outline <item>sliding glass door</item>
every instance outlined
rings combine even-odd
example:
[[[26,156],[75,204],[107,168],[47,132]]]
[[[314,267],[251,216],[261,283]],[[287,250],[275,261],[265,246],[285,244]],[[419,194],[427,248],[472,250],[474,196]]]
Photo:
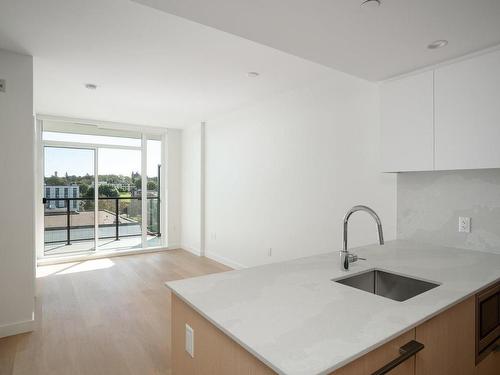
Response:
[[[99,186],[98,203],[99,249],[126,249],[142,247],[142,206],[141,201],[142,195],[141,182],[141,150],[104,148],[98,148],[98,182]]]
[[[94,194],[90,191],[95,179],[95,150],[82,148],[50,147],[44,147],[44,255],[59,255],[69,253],[82,252],[95,250],[95,215]]]
[[[44,247],[43,256],[71,254],[98,251],[133,249],[162,246],[165,240],[162,236],[161,202],[162,142],[159,138],[151,139],[143,135],[136,137],[101,136],[60,131],[61,125],[57,132],[43,131],[44,178],[43,182],[44,200]],[[82,127],[79,123],[77,129],[81,131]]]

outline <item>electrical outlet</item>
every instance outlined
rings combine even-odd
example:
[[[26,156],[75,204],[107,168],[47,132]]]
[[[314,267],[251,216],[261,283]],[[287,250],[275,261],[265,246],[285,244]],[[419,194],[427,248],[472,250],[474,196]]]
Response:
[[[6,92],[6,81],[4,79],[0,79],[0,92]]]
[[[469,217],[459,217],[459,222],[458,231],[461,232],[470,233],[471,231],[471,218]]]
[[[185,330],[186,328],[185,335],[185,349],[188,354],[193,358],[194,358],[194,331],[192,327],[187,324],[185,324]]]

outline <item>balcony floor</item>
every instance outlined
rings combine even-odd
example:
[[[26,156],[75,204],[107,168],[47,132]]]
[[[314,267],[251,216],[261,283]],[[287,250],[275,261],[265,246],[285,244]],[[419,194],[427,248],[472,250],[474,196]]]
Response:
[[[77,240],[68,245],[62,243],[46,244],[44,250],[44,255],[47,256],[57,255],[59,256],[67,254],[82,253],[92,251],[94,250],[94,240],[83,240],[79,241]],[[114,250],[137,249],[142,248],[141,243],[141,236],[134,236],[132,237],[123,237],[118,240],[112,239],[100,239],[98,245],[98,250]],[[147,243],[148,247],[154,247],[161,246],[161,238],[156,236],[148,235],[147,238]]]

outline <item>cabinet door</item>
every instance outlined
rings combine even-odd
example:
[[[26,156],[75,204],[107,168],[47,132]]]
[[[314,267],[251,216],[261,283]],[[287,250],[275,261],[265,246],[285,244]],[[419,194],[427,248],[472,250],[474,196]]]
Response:
[[[396,80],[382,83],[380,88],[381,92],[381,154],[382,170],[386,172],[411,171],[432,170],[434,166],[433,100],[433,72],[427,72]]]
[[[213,325],[183,301],[172,293],[171,347],[171,355],[172,375],[234,375],[238,374],[255,375],[275,375],[276,373]],[[186,350],[186,324],[192,327],[194,334],[194,356],[189,355]]]
[[[487,168],[500,168],[500,50],[454,64],[437,69],[435,75],[435,168],[441,170]]]
[[[474,374],[475,368],[475,297],[472,297],[447,310],[422,324],[416,328],[416,340],[425,345],[424,349],[416,355],[416,375],[469,375]]]
[[[388,343],[370,352],[365,355],[330,374],[331,375],[360,375],[371,374],[399,356],[399,348],[415,338],[415,330],[411,330]],[[415,357],[411,357],[389,372],[390,375],[414,375],[415,371]]]

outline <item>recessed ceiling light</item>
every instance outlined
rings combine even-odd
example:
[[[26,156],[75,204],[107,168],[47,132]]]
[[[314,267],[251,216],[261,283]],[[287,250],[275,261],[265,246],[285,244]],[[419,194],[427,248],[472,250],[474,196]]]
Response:
[[[89,83],[87,83],[86,85],[85,83],[85,88],[89,89],[90,90],[95,90],[97,89],[97,85]]]
[[[361,3],[361,5],[362,7],[367,8],[374,8],[372,9],[378,8],[381,4],[381,0],[366,0]]]
[[[448,41],[446,40],[437,40],[431,43],[426,47],[429,49],[438,49],[444,47],[448,44]]]
[[[260,74],[257,72],[248,72],[247,75],[248,77],[253,78],[258,77]]]

